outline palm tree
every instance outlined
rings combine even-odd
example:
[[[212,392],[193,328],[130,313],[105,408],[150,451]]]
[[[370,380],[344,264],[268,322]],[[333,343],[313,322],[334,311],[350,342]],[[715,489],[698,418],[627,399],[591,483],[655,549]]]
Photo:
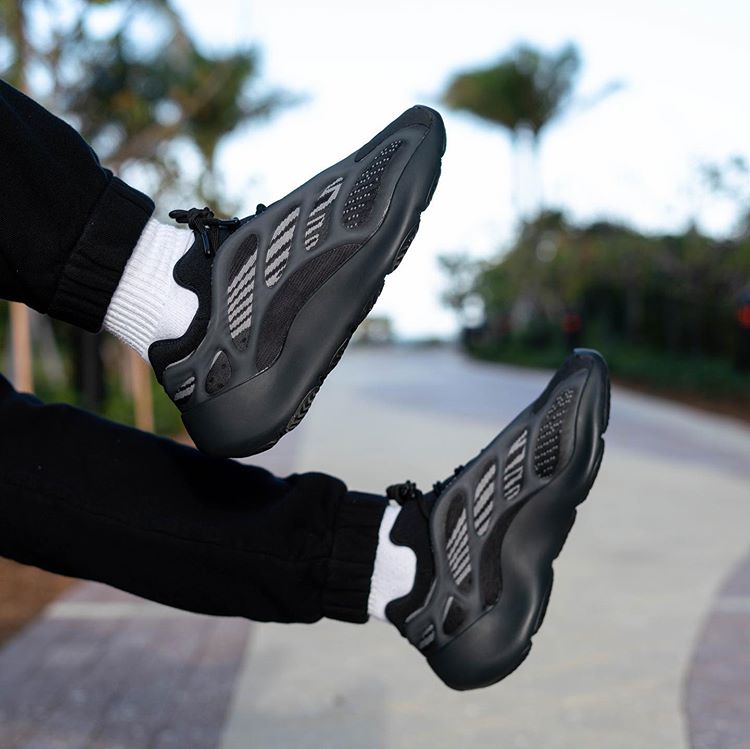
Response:
[[[510,134],[514,155],[514,206],[519,213],[520,191],[520,159],[525,148],[529,150],[534,165],[536,188],[535,209],[541,209],[541,195],[538,160],[541,134],[548,125],[562,114],[569,103],[580,70],[580,56],[575,46],[570,43],[555,53],[546,54],[528,45],[522,44],[512,49],[508,54],[492,65],[459,73],[451,80],[442,97],[443,102],[451,108],[470,112],[487,121],[505,128]]]

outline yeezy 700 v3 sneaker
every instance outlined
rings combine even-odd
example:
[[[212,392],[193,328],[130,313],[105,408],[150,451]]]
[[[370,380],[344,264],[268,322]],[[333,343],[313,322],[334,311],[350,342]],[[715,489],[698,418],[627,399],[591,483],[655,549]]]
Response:
[[[414,237],[438,181],[446,133],[439,113],[418,105],[404,113],[360,149],[268,207],[260,205],[255,215],[244,219],[218,220],[208,208],[174,211],[170,215],[195,231],[196,242],[174,268],[175,281],[199,295],[199,309],[187,332],[179,339],[158,341],[149,346],[149,358],[160,382],[181,411],[185,426],[200,450],[220,456],[246,456],[267,449],[302,420],[328,372],[335,366],[353,332],[367,314],[383,288],[385,276],[397,267]]]
[[[422,652],[437,675],[452,689],[470,689],[489,685],[504,678],[521,664],[531,648],[531,639],[542,623],[553,581],[552,563],[560,552],[575,519],[577,505],[583,502],[594,482],[603,454],[603,435],[609,419],[609,381],[605,362],[597,352],[579,349],[567,359],[543,393],[466,466],[458,468],[449,481],[436,483],[432,492],[424,495],[410,482],[390,487],[387,494],[403,505],[389,536],[394,544],[413,547],[417,557],[415,585],[408,595],[390,602],[384,611],[405,637]]]

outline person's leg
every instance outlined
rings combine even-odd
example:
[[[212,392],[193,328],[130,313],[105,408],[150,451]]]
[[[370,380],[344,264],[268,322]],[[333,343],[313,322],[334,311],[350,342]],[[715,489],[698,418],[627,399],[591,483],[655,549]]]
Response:
[[[65,405],[45,405],[31,396],[18,394],[0,377],[0,555],[58,573],[100,581],[159,602],[197,612],[283,622],[312,622],[324,616],[355,622],[365,621],[379,527],[386,505],[385,498],[350,492],[340,480],[321,474],[302,474],[279,480],[266,471],[227,460],[209,458],[192,449],[102,419]]]
[[[152,201],[117,178],[101,166],[94,152],[70,126],[6,83],[0,81],[0,141],[3,147],[0,162],[0,180],[3,185],[3,220],[0,232],[0,298],[23,302],[40,311],[92,331],[100,328],[111,297],[120,280],[124,268],[154,208]]]
[[[144,356],[151,341],[183,335],[198,309],[197,295],[175,283],[172,269],[193,243],[193,232],[160,223],[151,217],[154,202],[102,167],[95,153],[73,128],[9,85],[0,80],[0,141],[3,145],[0,179],[9,188],[4,191],[4,209],[14,219],[4,222],[0,234],[0,298],[23,302],[39,311],[96,333],[103,325]]]
[[[101,581],[154,600],[198,612],[285,622],[314,622],[322,616],[363,623],[369,615],[391,622],[427,659],[433,670],[451,687],[465,689],[485,686],[504,678],[522,662],[543,619],[552,584],[552,563],[562,549],[580,504],[588,494],[600,465],[609,410],[608,379],[604,362],[595,352],[579,351],[567,359],[542,395],[464,467],[423,495],[412,482],[390,486],[386,494],[403,506],[388,503],[381,497],[348,491],[338,479],[316,473],[280,480],[262,470],[206,456],[171,442],[107,422],[67,406],[45,406],[31,396],[17,394],[0,378],[0,554],[54,571]]]
[[[186,428],[200,450],[219,456],[246,456],[269,448],[304,418],[328,373],[339,361],[351,337],[381,294],[387,275],[396,269],[411,245],[439,180],[446,133],[439,113],[422,106],[412,107],[374,136],[368,143],[272,204],[243,219],[219,220],[209,208],[172,211],[170,215],[190,230],[163,225],[151,217],[153,202],[102,169],[93,151],[70,127],[10,86],[0,83],[0,181],[13,187],[5,212],[13,218],[0,226],[0,295],[93,331],[102,325],[151,362],[159,382],[182,412]]]
[[[400,510],[380,497],[349,492],[339,480],[316,473],[280,480],[261,470],[219,460],[65,406],[49,406],[17,393],[0,377],[0,554],[65,574],[99,580],[152,599],[193,611],[265,620],[312,622],[323,616],[361,622],[370,614],[390,620],[427,658],[432,668],[449,685],[460,689],[487,685],[504,677],[524,659],[543,617],[552,582],[551,566],[597,473],[609,409],[607,369],[596,353],[579,352],[568,359],[545,392],[468,465],[424,496],[410,481],[388,492],[405,506]],[[222,250],[221,271],[213,276],[225,302],[239,307],[219,308],[240,326],[221,341],[205,338],[210,288],[188,330],[157,370],[180,364],[167,386],[173,398],[189,409],[191,398],[216,395],[217,408],[201,427],[223,439],[228,426],[248,425],[225,445],[208,440],[218,453],[265,447],[265,439],[297,424],[352,331],[347,314],[324,344],[297,329],[298,359],[288,345],[302,309],[318,335],[321,309],[334,318],[343,300],[357,320],[409,245],[436,182],[444,140],[439,115],[416,106],[355,154],[319,176],[322,187],[346,161],[350,196],[334,211],[347,231],[363,231],[364,244],[339,245],[303,261],[284,283],[278,283],[288,260],[299,207],[283,218],[284,203],[302,198],[293,192],[260,222],[272,241],[266,253],[254,232]],[[148,232],[151,202],[101,169],[93,153],[72,130],[19,93],[0,84],[0,178],[17,190],[0,233],[0,293],[91,330],[102,324],[124,282],[134,291],[133,306],[156,300],[143,321],[129,309],[116,325],[145,324],[152,334],[167,295],[152,285],[154,250],[165,244],[172,259],[182,252],[180,239],[161,231]],[[251,435],[257,417],[252,398],[219,401],[219,391],[259,380],[283,348],[292,360],[280,377],[262,380],[258,395],[277,389],[280,422]],[[338,267],[359,269],[352,256],[367,265],[367,219],[393,203],[394,184],[404,189],[389,230],[372,245],[381,264],[366,284],[341,283]],[[226,238],[203,210],[182,216],[195,224],[196,241],[187,255],[182,286],[206,276],[202,254],[211,257]],[[309,232],[323,233],[337,180],[306,195]],[[250,312],[263,314],[252,289],[267,288],[258,355],[246,346]],[[250,379],[234,384],[225,351],[218,346],[251,352],[238,369]],[[256,263],[265,255],[265,286],[254,287]],[[199,352],[200,380],[186,360]],[[383,191],[388,164],[400,164]],[[169,262],[156,273],[171,278]],[[418,164],[406,180],[406,162]]]

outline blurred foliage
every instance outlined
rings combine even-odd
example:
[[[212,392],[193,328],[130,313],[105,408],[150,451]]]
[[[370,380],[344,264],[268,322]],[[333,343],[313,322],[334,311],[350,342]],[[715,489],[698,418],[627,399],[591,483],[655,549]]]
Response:
[[[620,89],[623,83],[612,80],[585,100],[573,98],[581,67],[581,57],[576,46],[569,43],[556,51],[547,53],[527,44],[519,44],[491,65],[463,71],[452,77],[442,95],[443,104],[453,109],[470,113],[489,123],[505,128],[511,139],[513,164],[511,169],[513,210],[519,219],[524,220],[541,210],[543,199],[540,159],[540,143],[542,135],[551,124],[572,109],[588,109]]]
[[[465,316],[465,310],[475,292],[475,280],[480,268],[480,263],[465,252],[448,253],[438,256],[438,265],[445,275],[451,279],[451,284],[441,293],[441,301],[461,318]]]
[[[620,381],[653,390],[666,396],[697,396],[709,401],[719,401],[744,407],[745,414],[750,403],[750,375],[740,371],[726,357],[682,355],[643,346],[635,346],[623,341],[601,338],[589,332],[584,338],[584,345],[603,351],[612,375]],[[470,353],[478,358],[524,366],[551,369],[556,369],[569,352],[557,330],[549,329],[545,342],[540,345],[531,345],[526,335],[511,335],[501,342],[484,339],[472,341],[468,346]]]
[[[741,295],[750,304],[750,170],[744,159],[735,156],[724,164],[704,164],[699,180],[714,196],[732,201],[743,218],[736,238],[720,242],[693,227],[678,235],[646,235],[618,223],[571,224],[562,213],[534,208],[531,220],[522,208],[518,237],[509,250],[494,262],[478,263],[463,252],[440,257],[439,262],[450,281],[442,300],[466,322],[468,308],[481,298],[485,324],[464,329],[464,340],[476,355],[539,366],[556,366],[568,348],[586,343],[604,349],[616,374],[651,385],[750,398],[750,380],[738,368],[750,368],[750,329],[742,331],[737,318]],[[580,55],[572,44],[550,54],[520,44],[492,65],[462,72],[450,81],[442,97],[447,106],[474,114],[509,131],[517,160],[519,147],[537,152],[543,130],[574,105],[573,96],[580,69]],[[589,107],[622,86],[612,81],[586,103]],[[518,206],[518,184],[514,191]]]
[[[484,303],[486,322],[481,331],[473,331],[469,338],[474,352],[488,357],[548,367],[560,360],[569,344],[563,329],[564,317],[574,312],[583,322],[579,343],[600,347],[609,357],[614,373],[640,382],[677,388],[695,387],[703,393],[750,396],[750,378],[734,370],[741,334],[737,319],[738,304],[750,287],[750,234],[744,232],[730,240],[717,241],[694,228],[675,235],[647,235],[615,223],[600,222],[581,226],[569,223],[561,213],[547,211],[524,225],[516,242],[506,254],[477,268],[471,292],[479,295]],[[465,277],[457,280],[458,291],[466,291]]]
[[[556,53],[547,54],[521,43],[493,65],[462,72],[451,80],[443,96],[444,103],[454,109],[467,111],[508,130],[515,138],[523,128],[529,128],[536,138],[546,126],[563,112],[571,97],[580,67],[580,56],[575,46],[569,44]]]
[[[216,152],[223,139],[244,125],[270,115],[293,100],[287,93],[260,87],[258,50],[254,47],[208,51],[200,44],[170,0],[0,0],[0,76],[75,126],[96,151],[104,164],[163,204],[222,204],[216,213],[233,214],[217,173]],[[116,367],[110,362],[99,378],[105,386],[83,395],[65,382],[45,382],[42,367],[34,367],[40,395],[77,404],[97,402],[99,412],[129,424],[132,420],[132,406]],[[83,348],[65,326],[55,323],[56,337],[72,383],[80,380],[82,353],[88,370],[99,367],[103,336],[94,347]],[[179,415],[159,387],[154,387],[157,431],[173,433],[179,429]],[[0,305],[0,337],[7,338],[7,306]]]
[[[47,108],[71,121],[97,152],[104,164],[122,173],[137,168],[140,183],[147,182],[156,198],[171,190],[198,202],[220,202],[224,199],[215,172],[215,152],[224,137],[246,123],[270,114],[291,101],[290,95],[278,90],[259,91],[259,54],[255,47],[219,52],[203,50],[169,0],[0,0],[0,75],[20,89],[28,91]]]
[[[109,367],[105,370],[105,396],[95,410],[99,415],[130,426],[134,426],[134,404],[132,398],[124,387],[117,369]],[[88,409],[84,395],[71,384],[74,380],[74,373],[67,346],[65,352],[65,361],[68,378],[63,382],[51,382],[44,375],[44,369],[37,361],[35,368],[35,393],[42,401],[50,403],[61,402]],[[184,430],[181,422],[180,413],[158,383],[152,378],[152,387],[154,422],[154,431],[158,434],[173,436],[181,434]]]
[[[716,241],[693,228],[680,235],[650,236],[616,224],[602,222],[580,227],[568,224],[560,213],[547,212],[525,226],[515,246],[498,262],[489,264],[476,279],[476,289],[483,299],[488,317],[509,313],[517,322],[525,317],[557,323],[567,309],[576,308],[588,322],[599,321],[607,335],[670,350],[698,353],[728,353],[738,297],[750,278],[750,241],[745,237],[736,240]]]
[[[515,47],[497,62],[489,66],[460,72],[450,80],[442,96],[443,102],[450,108],[471,113],[490,123],[503,127],[511,137],[513,164],[511,168],[513,211],[522,220],[541,208],[543,191],[541,183],[540,152],[540,138],[543,131],[568,108],[578,78],[580,58],[577,48],[570,43],[557,52],[547,54],[524,43]]]

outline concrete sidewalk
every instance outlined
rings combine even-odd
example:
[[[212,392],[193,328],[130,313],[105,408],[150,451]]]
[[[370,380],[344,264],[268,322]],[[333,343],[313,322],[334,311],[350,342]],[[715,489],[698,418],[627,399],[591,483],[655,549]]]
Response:
[[[490,747],[667,749],[690,746],[689,730],[696,749],[750,749],[750,735],[742,728],[737,690],[744,689],[739,648],[748,646],[740,633],[750,624],[750,585],[738,566],[750,545],[750,428],[678,406],[616,390],[603,468],[556,568],[556,582],[547,617],[525,666],[500,685],[475,693],[452,693],[435,679],[420,656],[388,626],[377,622],[360,627],[326,621],[314,626],[257,625],[193,616],[149,604],[97,586],[83,586],[0,651],[0,748],[7,749],[151,748],[244,749],[302,748],[341,749]],[[386,484],[409,478],[427,486],[473,454],[545,386],[546,374],[467,361],[449,350],[353,349],[333,373],[302,426],[260,459],[276,471],[317,469],[339,474],[354,488],[381,492]],[[731,570],[738,571],[716,598]],[[682,700],[689,674],[688,700]]]
[[[349,749],[441,747],[643,747],[665,749],[688,746],[682,702],[684,681],[698,631],[721,581],[750,545],[750,429],[655,399],[615,392],[611,427],[602,473],[556,566],[556,584],[546,621],[524,666],[506,681],[482,692],[457,694],[440,685],[415,651],[400,641],[390,627],[375,622],[358,629],[328,621],[312,627],[261,626],[248,652],[222,747],[319,747]],[[309,414],[297,465],[302,469],[316,467],[342,475],[353,487],[382,492],[385,483],[410,478],[428,486],[487,442],[497,429],[543,388],[547,375],[465,361],[452,353],[439,350],[419,353],[355,351],[334,375]]]

